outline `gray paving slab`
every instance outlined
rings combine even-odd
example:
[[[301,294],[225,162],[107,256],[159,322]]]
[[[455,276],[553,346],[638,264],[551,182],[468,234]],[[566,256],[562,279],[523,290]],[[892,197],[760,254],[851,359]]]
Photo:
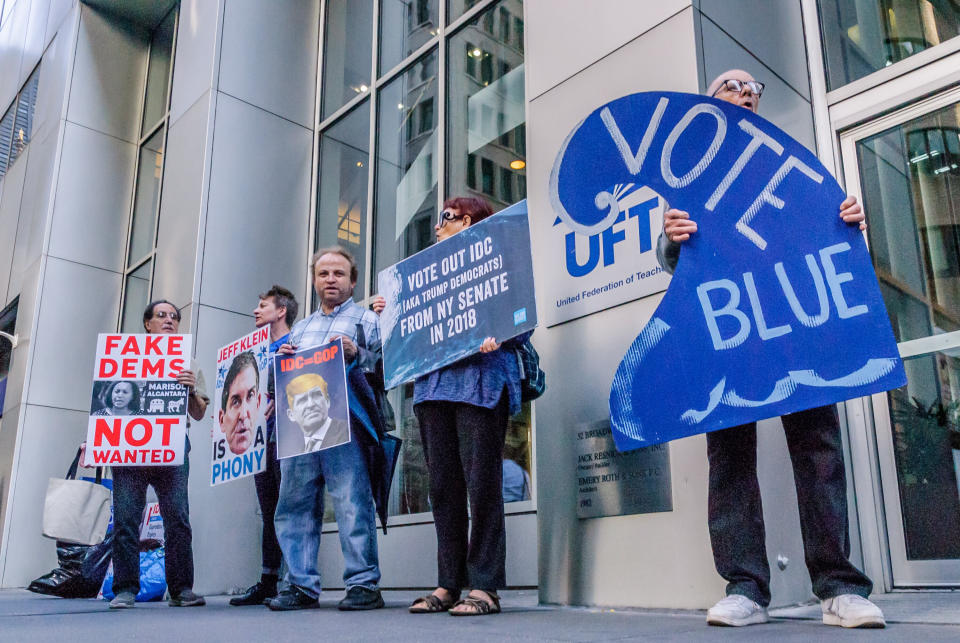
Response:
[[[21,590],[0,590],[0,641],[54,642],[157,641],[436,641],[678,641],[768,641],[772,639],[795,641],[960,641],[960,626],[921,623],[893,624],[885,630],[859,631],[828,627],[814,620],[777,618],[769,624],[742,628],[712,628],[705,625],[703,611],[620,610],[594,609],[536,605],[536,592],[504,592],[504,614],[490,617],[456,618],[445,615],[409,615],[405,609],[416,592],[386,592],[387,608],[363,613],[338,612],[335,605],[341,594],[334,591],[322,599],[320,609],[277,614],[261,607],[230,608],[227,596],[209,597],[206,608],[168,608],[165,603],[140,604],[133,610],[109,611],[103,601],[59,599],[37,596]]]

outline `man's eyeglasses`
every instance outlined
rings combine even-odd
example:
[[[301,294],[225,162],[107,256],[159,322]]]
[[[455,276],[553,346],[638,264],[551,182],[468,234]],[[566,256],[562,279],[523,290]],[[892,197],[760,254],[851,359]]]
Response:
[[[437,225],[441,227],[445,226],[446,222],[460,219],[466,215],[456,213],[448,210],[443,210],[438,214]]]
[[[168,317],[174,321],[179,322],[180,320],[180,315],[176,312],[156,311],[153,315],[154,318],[159,319],[164,319]]]
[[[765,87],[764,83],[755,80],[747,81],[743,81],[736,79],[723,79],[720,86],[713,94],[714,97],[723,89],[736,93],[741,93],[744,87],[749,88],[754,95],[759,98],[762,94]]]

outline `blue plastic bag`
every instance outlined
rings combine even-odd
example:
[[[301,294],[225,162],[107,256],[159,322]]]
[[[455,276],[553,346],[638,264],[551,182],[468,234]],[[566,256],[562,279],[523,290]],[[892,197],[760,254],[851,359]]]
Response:
[[[140,590],[136,597],[137,602],[157,601],[162,599],[166,591],[165,568],[165,549],[161,547],[140,553]],[[112,563],[104,579],[101,592],[105,600],[111,600],[114,596],[112,585],[114,572]]]

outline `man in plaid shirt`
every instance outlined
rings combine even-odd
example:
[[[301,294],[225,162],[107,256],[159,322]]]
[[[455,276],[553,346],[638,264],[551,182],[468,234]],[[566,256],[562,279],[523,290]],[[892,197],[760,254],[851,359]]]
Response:
[[[348,442],[332,448],[282,459],[280,496],[275,518],[276,531],[288,568],[286,579],[290,587],[268,603],[270,609],[283,611],[317,607],[322,585],[317,563],[322,526],[324,485],[328,486],[333,501],[345,563],[344,582],[348,592],[338,606],[342,610],[363,610],[383,607],[384,603],[378,587],[380,578],[376,534],[375,509],[368,470],[357,437]],[[321,301],[319,310],[292,326],[289,343],[280,347],[278,353],[293,354],[296,349],[324,344],[338,337],[342,339],[344,358],[349,367],[372,371],[380,356],[381,344],[377,315],[354,302],[352,297],[358,274],[356,262],[350,253],[338,246],[318,251],[310,261],[315,289]],[[365,347],[357,347],[357,324],[363,328]],[[353,426],[353,432],[365,430],[362,426]]]

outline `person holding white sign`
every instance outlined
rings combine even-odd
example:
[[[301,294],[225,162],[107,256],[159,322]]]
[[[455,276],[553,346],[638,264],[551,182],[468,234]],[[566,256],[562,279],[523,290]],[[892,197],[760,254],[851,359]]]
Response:
[[[812,581],[814,594],[821,599],[823,623],[848,627],[885,627],[882,611],[867,599],[872,589],[872,582],[849,561],[850,550],[846,487],[841,436],[835,405],[789,414],[781,417],[794,472],[806,564]],[[728,581],[727,595],[708,611],[707,622],[712,625],[741,626],[768,622],[767,607],[770,601],[770,573],[766,550],[764,524],[756,466],[757,449],[756,422],[706,433],[709,468],[708,524],[717,572]],[[744,70],[730,70],[721,75],[709,85],[707,94],[757,113],[764,86]],[[697,225],[684,210],[669,209],[664,216],[663,232],[656,251],[662,267],[672,274],[678,260],[681,244],[697,232]],[[864,215],[854,196],[848,196],[838,207],[838,215],[845,223],[865,229]]]
[[[114,580],[113,585],[114,597],[109,604],[111,609],[135,607],[135,598],[139,590],[140,567],[139,560],[139,529],[146,500],[146,488],[152,485],[158,498],[165,533],[165,576],[170,595],[168,605],[176,607],[203,606],[206,600],[193,592],[194,566],[192,547],[192,532],[189,520],[188,491],[189,462],[185,454],[183,465],[113,467],[114,542],[113,547]],[[150,303],[144,311],[143,324],[147,334],[178,334],[181,312],[167,300],[158,300]],[[203,418],[209,401],[202,372],[192,363],[191,368],[179,371],[175,380],[188,388],[188,416],[198,421]],[[185,449],[189,453],[189,437]]]
[[[262,568],[260,580],[238,596],[231,598],[229,605],[236,606],[262,605],[277,596],[277,587],[282,561],[282,552],[277,538],[274,519],[280,492],[281,474],[277,453],[277,440],[275,423],[273,379],[271,371],[267,384],[268,400],[264,413],[267,428],[266,469],[254,475],[255,486],[263,523],[261,544]],[[273,285],[270,290],[259,295],[259,302],[253,312],[256,327],[270,326],[270,352],[271,360],[281,346],[289,341],[290,328],[296,319],[299,306],[292,292],[278,285]]]

